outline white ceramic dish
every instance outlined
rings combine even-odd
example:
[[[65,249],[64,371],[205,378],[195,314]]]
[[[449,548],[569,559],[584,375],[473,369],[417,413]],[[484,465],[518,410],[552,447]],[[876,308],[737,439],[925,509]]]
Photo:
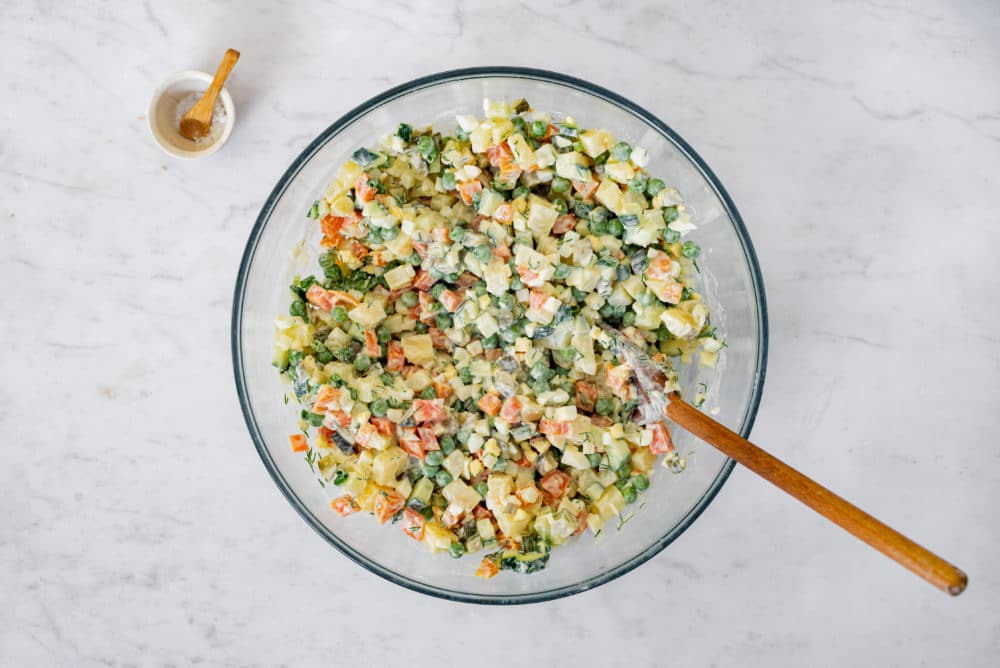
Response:
[[[202,158],[215,152],[226,143],[235,122],[235,107],[231,96],[224,86],[216,101],[216,117],[220,106],[224,116],[221,132],[212,140],[204,139],[198,142],[193,141],[182,136],[178,128],[178,107],[193,93],[202,94],[212,81],[212,75],[201,71],[185,70],[171,75],[158,86],[150,102],[147,118],[150,131],[157,144],[168,154],[184,159]]]

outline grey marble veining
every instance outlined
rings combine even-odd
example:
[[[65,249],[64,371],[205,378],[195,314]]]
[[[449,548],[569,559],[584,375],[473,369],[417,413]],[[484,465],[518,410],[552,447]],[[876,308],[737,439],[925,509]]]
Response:
[[[0,664],[5,666],[174,665],[447,665],[470,655],[491,666],[525,659],[541,665],[987,666],[1000,654],[1000,533],[994,510],[1000,501],[1000,309],[996,254],[1000,246],[1000,6],[996,2],[620,3],[584,0],[553,3],[341,2],[5,3],[0,15],[0,342],[0,510]],[[263,199],[292,158],[335,117],[384,88],[444,68],[511,63],[560,70],[609,87],[655,111],[692,143],[724,181],[748,223],[763,266],[770,305],[771,357],[755,440],[968,570],[969,592],[952,601],[740,469],[696,525],[659,557],[614,583],[566,600],[514,609],[490,609],[438,601],[392,586],[340,557],[299,520],[271,483],[248,440],[231,381],[228,328],[233,280],[244,241]],[[154,85],[174,69],[212,69],[229,45],[244,53],[230,84],[239,118],[228,146],[205,161],[180,163],[158,152],[143,118]]]

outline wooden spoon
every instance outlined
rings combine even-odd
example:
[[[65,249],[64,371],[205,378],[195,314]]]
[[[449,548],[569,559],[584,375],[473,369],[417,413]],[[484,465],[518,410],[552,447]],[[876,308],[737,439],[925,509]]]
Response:
[[[216,99],[239,57],[240,53],[233,49],[227,49],[212,81],[205,93],[191,109],[181,119],[179,127],[180,134],[190,140],[196,140],[208,134],[211,127],[212,117]]]
[[[655,421],[663,415],[825,517],[943,591],[953,596],[961,594],[967,586],[967,576],[963,571],[891,528],[724,426],[686,402],[675,392],[664,395],[662,390],[666,377],[649,359],[646,354],[617,331],[605,326],[605,331],[612,335],[615,349],[624,356],[632,367],[642,396],[649,406],[652,415],[644,415],[647,421]]]

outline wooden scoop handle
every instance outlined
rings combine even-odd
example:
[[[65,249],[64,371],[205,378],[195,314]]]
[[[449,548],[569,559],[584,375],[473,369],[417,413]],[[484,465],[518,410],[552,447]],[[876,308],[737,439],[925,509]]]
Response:
[[[963,592],[967,584],[967,576],[963,571],[919,545],[722,425],[684,401],[675,393],[670,393],[666,412],[670,419],[822,515],[943,591],[955,596]]]

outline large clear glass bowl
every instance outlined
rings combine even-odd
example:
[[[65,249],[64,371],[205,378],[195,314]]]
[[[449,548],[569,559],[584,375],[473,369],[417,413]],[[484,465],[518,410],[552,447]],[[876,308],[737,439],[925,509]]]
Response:
[[[453,600],[499,604],[524,603],[550,599],[590,589],[630,571],[658,553],[688,528],[716,495],[735,464],[731,460],[677,428],[674,439],[688,466],[679,476],[659,466],[648,491],[625,512],[633,516],[618,530],[612,521],[597,540],[588,533],[554,550],[548,568],[531,576],[505,572],[490,580],[474,577],[477,556],[455,560],[444,554],[431,555],[395,527],[381,526],[367,516],[340,518],[327,506],[337,488],[321,488],[301,455],[290,452],[287,435],[296,431],[296,406],[282,402],[287,388],[271,364],[275,316],[286,311],[289,301],[288,283],[295,274],[319,273],[316,258],[317,226],[304,215],[352,151],[393,130],[400,121],[450,130],[458,113],[482,114],[483,98],[512,101],[521,98],[557,116],[572,115],[583,127],[602,127],[634,145],[645,147],[650,155],[649,171],[681,191],[699,228],[692,235],[702,246],[700,285],[715,324],[728,344],[716,368],[686,366],[680,370],[687,397],[693,397],[703,382],[709,390],[705,406],[721,422],[747,437],[761,398],[767,350],[767,320],[761,273],[747,231],[723,186],[695,151],[660,119],[635,104],[603,88],[563,75],[539,70],[501,67],[458,70],[422,78],[389,90],[347,113],[316,138],[285,172],[264,205],[248,240],[236,284],[232,326],[233,364],[240,401],[253,442],[276,484],[302,518],[344,555],[382,577],[413,590]]]

